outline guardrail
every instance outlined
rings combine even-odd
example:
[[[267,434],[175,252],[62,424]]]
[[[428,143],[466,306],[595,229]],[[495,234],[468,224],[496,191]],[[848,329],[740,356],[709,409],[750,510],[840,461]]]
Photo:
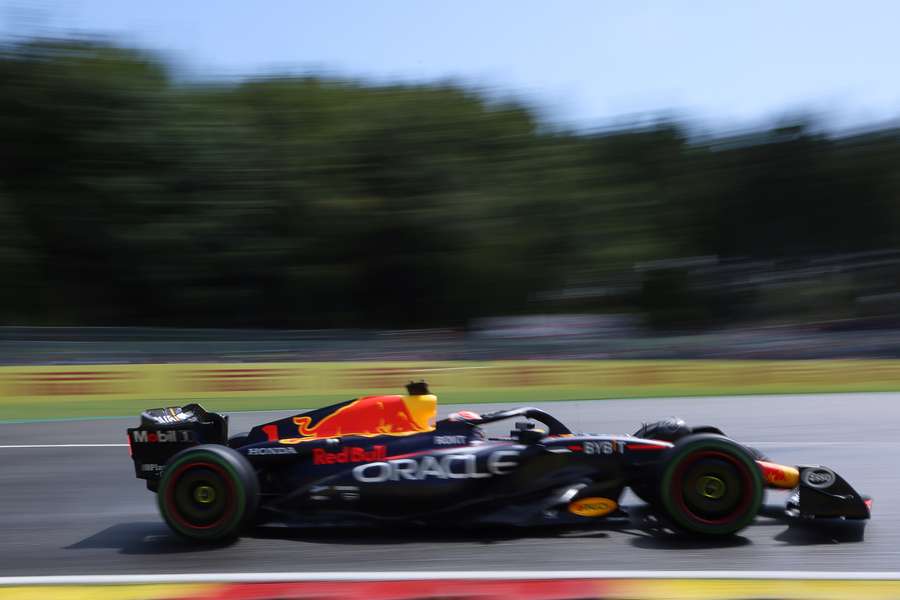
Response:
[[[869,361],[684,361],[538,361],[368,362],[175,364],[0,367],[0,399],[43,400],[58,398],[106,399],[110,398],[159,399],[250,398],[289,395],[302,396],[320,394],[399,393],[406,381],[424,379],[444,395],[461,392],[527,389],[548,391],[550,399],[557,399],[567,391],[583,392],[590,389],[601,397],[614,393],[652,395],[655,390],[690,389],[696,391],[747,393],[771,391],[900,390],[900,360]]]
[[[352,330],[257,330],[75,327],[57,328],[0,327],[0,365],[193,362],[244,362],[385,360],[637,359],[761,359],[770,360],[793,359],[900,358],[900,329],[839,330],[811,327],[770,327],[663,336],[637,330],[626,331],[588,326],[581,328],[532,328],[526,331],[500,329],[468,331],[437,329],[407,331]]]

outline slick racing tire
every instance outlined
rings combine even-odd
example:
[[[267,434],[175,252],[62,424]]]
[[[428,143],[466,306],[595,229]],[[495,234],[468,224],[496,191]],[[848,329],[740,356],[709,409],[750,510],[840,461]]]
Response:
[[[658,491],[658,504],[678,528],[692,534],[722,536],[734,534],[749,525],[757,515],[763,499],[764,485],[760,470],[751,454],[742,446],[724,437],[713,434],[698,434],[685,437],[677,441],[674,447],[666,451],[661,467],[661,474]]]
[[[754,458],[756,460],[769,461],[770,459],[760,450],[754,447],[750,446],[744,446],[750,453]]]
[[[259,485],[255,471],[246,458],[231,448],[219,445],[200,445],[180,451],[170,459],[163,472],[158,489],[158,504],[161,515],[172,530],[183,537],[193,540],[213,542],[235,539],[255,515],[259,500]]]

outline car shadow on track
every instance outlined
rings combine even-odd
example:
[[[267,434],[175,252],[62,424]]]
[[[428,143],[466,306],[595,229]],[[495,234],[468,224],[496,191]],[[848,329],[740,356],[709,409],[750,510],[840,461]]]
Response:
[[[754,527],[761,524],[780,525],[787,525],[787,528],[777,534],[774,539],[784,545],[831,545],[845,543],[858,543],[864,541],[867,520],[843,520],[839,519],[806,521],[787,519],[781,507],[765,506],[760,513],[762,517],[769,517],[764,520],[757,520]]]
[[[562,538],[600,539],[611,537],[611,532],[620,535],[631,536],[631,544],[637,547],[663,549],[708,549],[737,547],[752,544],[751,540],[740,535],[735,535],[717,538],[692,536],[676,532],[661,525],[646,505],[628,506],[629,518],[615,521],[601,521],[590,527],[577,528],[554,526],[540,528],[486,527],[475,529],[406,526],[371,528],[279,527],[261,526],[246,536],[258,539],[280,539],[316,543],[359,545],[388,545],[421,543],[425,542],[490,544],[523,539]],[[807,545],[821,543],[850,543],[863,541],[864,522],[848,523],[797,523],[785,518],[782,506],[767,506],[751,527],[781,527],[785,529],[774,536],[775,540],[788,544]]]
[[[213,550],[229,546],[231,543],[199,544],[182,539],[172,533],[162,521],[153,522],[126,523],[114,525],[64,548],[68,550],[91,549],[114,549],[123,554],[134,555],[145,555],[191,553]]]
[[[485,527],[477,529],[462,529],[414,526],[400,526],[391,528],[351,529],[346,528],[332,529],[325,528],[263,527],[258,528],[247,536],[259,539],[294,540],[311,543],[358,545],[391,545],[433,543],[447,544],[460,543],[470,544],[475,543],[487,545],[515,540],[570,537],[609,538],[609,529],[572,530],[555,527],[528,529],[505,527]]]
[[[865,527],[865,522],[842,522],[828,523],[824,526],[792,526],[776,535],[774,539],[784,545],[798,545],[802,546],[819,545],[830,545],[846,543],[856,543],[864,541]]]
[[[603,538],[610,536],[604,531],[595,529],[587,530],[563,530],[559,528],[525,529],[502,528],[458,529],[402,525],[388,529],[384,527],[347,528],[261,526],[244,533],[244,539],[294,541],[315,544],[381,545],[429,543],[475,543],[490,544],[519,539],[555,538],[576,536],[580,537]],[[172,533],[163,522],[153,523],[140,522],[114,525],[64,548],[68,550],[97,549],[112,549],[127,555],[154,555],[201,552],[225,548],[235,543],[201,543],[185,540]]]
[[[589,529],[578,529],[551,527],[538,529],[488,528],[470,531],[434,529],[415,529],[356,531],[345,531],[324,529],[260,528],[250,535],[258,539],[294,540],[309,543],[361,545],[388,545],[434,543],[445,545],[456,543],[488,545],[520,540],[555,539],[589,539],[594,540],[610,538],[610,532],[634,536],[632,543],[637,546],[651,548],[725,548],[745,545],[752,542],[738,535],[725,538],[692,538],[670,532],[652,531],[629,525],[621,527],[604,527],[599,525]]]
[[[398,524],[389,528],[385,527],[297,527],[263,526],[247,532],[245,538],[263,540],[290,540],[313,544],[384,545],[435,543],[475,543],[487,545],[518,540],[556,538],[599,539],[610,538],[612,533],[629,537],[632,546],[648,549],[710,549],[740,547],[753,543],[748,538],[738,535],[716,538],[689,536],[673,532],[659,524],[645,506],[629,506],[629,519],[600,522],[589,528],[553,527],[534,528],[492,527],[469,528],[421,526]],[[67,547],[72,550],[110,548],[129,555],[147,555],[203,552],[228,547],[229,543],[201,544],[184,540],[175,535],[161,522],[141,522],[114,525]],[[791,525],[783,516],[783,510],[767,507],[751,528],[778,526],[786,528],[773,537],[784,545],[803,545],[850,543],[863,541],[864,523],[812,523],[808,525]]]
[[[662,525],[656,518],[653,512],[645,505],[630,506],[629,514],[634,525],[631,529],[622,531],[631,536],[630,544],[636,547],[646,549],[707,549],[730,548],[748,545],[752,543],[749,539],[740,535],[734,535],[722,537],[701,537],[676,532]]]

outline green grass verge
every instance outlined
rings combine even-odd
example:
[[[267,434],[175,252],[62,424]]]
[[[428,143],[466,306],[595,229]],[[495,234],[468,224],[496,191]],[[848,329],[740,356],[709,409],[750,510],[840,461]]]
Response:
[[[438,391],[441,404],[514,403],[525,404],[542,401],[694,396],[714,396],[768,394],[790,394],[898,391],[896,385],[882,384],[855,385],[771,384],[715,387],[705,386],[632,386],[625,388],[605,388],[570,386],[561,387],[495,388]],[[7,422],[60,419],[135,416],[143,409],[180,403],[169,400],[108,398],[103,400],[76,398],[26,401],[0,398],[0,421]],[[199,402],[207,409],[219,412],[261,410],[301,409],[318,407],[355,397],[353,392],[310,395],[289,395],[253,398],[213,398],[193,399],[187,396],[180,404]],[[397,390],[369,390],[365,393],[397,393]]]

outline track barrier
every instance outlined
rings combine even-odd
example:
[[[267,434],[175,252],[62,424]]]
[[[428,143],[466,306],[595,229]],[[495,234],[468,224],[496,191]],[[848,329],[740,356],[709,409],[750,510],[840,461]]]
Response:
[[[669,394],[681,391],[694,394],[900,390],[900,360],[722,361],[682,360],[630,361],[575,361],[389,362],[154,364],[0,367],[0,401],[83,399],[163,399],[246,398],[344,393],[348,398],[363,393],[398,392],[409,379],[426,379],[441,395],[454,394],[512,392],[523,389],[546,392],[547,399],[559,399],[593,393],[597,397]]]

